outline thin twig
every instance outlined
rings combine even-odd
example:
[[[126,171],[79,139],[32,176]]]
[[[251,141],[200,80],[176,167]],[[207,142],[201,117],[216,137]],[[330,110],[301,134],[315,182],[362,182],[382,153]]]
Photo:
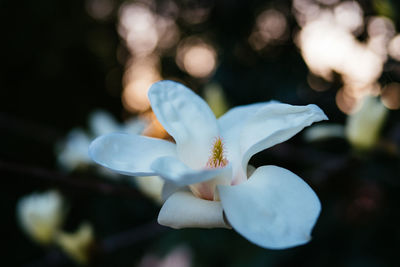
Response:
[[[125,186],[112,184],[94,180],[90,181],[86,179],[78,177],[73,177],[59,172],[38,167],[31,166],[27,166],[19,163],[0,161],[0,170],[13,173],[22,175],[24,177],[34,177],[49,184],[61,187],[65,187],[76,190],[76,189],[95,192],[108,195],[114,195],[130,197],[141,197],[144,196],[135,189],[136,188]]]

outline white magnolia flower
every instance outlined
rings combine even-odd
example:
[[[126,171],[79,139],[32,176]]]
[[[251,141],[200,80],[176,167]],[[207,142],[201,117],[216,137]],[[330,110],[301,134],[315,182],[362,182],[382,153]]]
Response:
[[[285,248],[306,243],[310,240],[310,233],[320,213],[320,202],[313,190],[299,177],[288,170],[275,166],[263,166],[256,169],[251,176],[247,178],[247,168],[249,159],[258,152],[288,139],[314,122],[327,119],[326,115],[315,105],[297,106],[273,102],[261,103],[234,108],[217,120],[207,104],[198,96],[181,84],[170,81],[163,81],[153,84],[148,94],[152,108],[159,121],[174,139],[176,143],[137,135],[115,133],[102,136],[93,141],[89,149],[89,154],[94,161],[121,174],[146,176],[159,175],[166,181],[163,191],[166,199],[158,218],[159,223],[175,228],[192,227],[202,227],[206,228],[219,227],[232,228],[252,242],[266,248]]]
[[[54,236],[58,231],[62,223],[64,216],[64,211],[63,209],[64,205],[62,196],[57,191],[49,191],[42,193],[33,193],[22,198],[18,201],[17,208],[17,217],[20,225],[25,232],[34,240],[43,244],[48,244],[53,241]]]

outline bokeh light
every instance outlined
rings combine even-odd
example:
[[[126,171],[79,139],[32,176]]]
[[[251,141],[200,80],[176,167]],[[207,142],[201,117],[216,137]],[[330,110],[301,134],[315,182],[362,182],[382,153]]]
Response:
[[[118,32],[124,41],[129,53],[127,60],[125,60],[125,72],[123,78],[123,85],[122,102],[125,109],[131,113],[145,113],[145,117],[148,121],[148,125],[144,131],[144,134],[149,136],[163,138],[167,137],[168,135],[150,110],[150,104],[147,95],[148,90],[153,83],[162,79],[161,58],[162,54],[168,52],[176,46],[180,38],[180,31],[176,23],[180,10],[174,1],[165,1],[158,7],[156,2],[150,1],[141,1],[139,2],[127,2],[121,5],[119,12]],[[191,64],[190,59],[199,55],[194,51],[190,53],[190,58],[185,61],[185,67],[193,72]],[[198,73],[194,69],[195,75],[203,75]],[[213,61],[206,57],[207,62]],[[204,52],[200,55],[203,60]]]
[[[122,5],[120,9],[118,30],[121,36],[125,39],[127,47],[128,47],[132,54],[137,55],[144,56],[149,54],[153,52],[157,45],[158,41],[158,33],[156,27],[156,19],[154,14],[148,6],[138,3],[134,3],[130,4],[126,4]]]
[[[103,20],[108,18],[111,14],[114,8],[114,4],[113,0],[86,0],[86,9],[89,15],[95,19],[99,20]]]
[[[169,49],[173,47],[178,43],[180,36],[180,32],[178,27],[173,19],[171,18],[159,16],[157,19],[157,28],[159,39],[157,48],[161,50],[165,50]]]
[[[389,109],[395,110],[400,108],[400,83],[393,82],[385,86],[383,89],[381,97],[382,103]]]
[[[123,81],[124,89],[122,97],[122,101],[126,109],[132,112],[144,111],[150,107],[147,95],[148,89],[150,88],[151,84],[161,79],[159,62],[159,58],[154,55],[145,57],[141,58],[133,58],[128,62]]]
[[[363,12],[358,2],[352,1],[344,1],[336,6],[334,9],[334,14],[337,25],[338,24],[349,31],[357,35],[360,33],[364,24],[363,19]]]
[[[388,47],[388,51],[390,56],[398,61],[400,61],[400,34],[397,34],[390,42]]]
[[[250,45],[256,50],[260,50],[270,43],[285,40],[288,36],[287,23],[285,15],[281,12],[277,10],[273,9],[267,9],[262,12],[256,19],[256,23],[254,27],[253,31],[249,38]]]
[[[215,48],[211,45],[207,43],[202,39],[198,37],[191,37],[181,41],[177,49],[176,62],[181,69],[185,71],[192,76],[198,78],[204,78],[211,75],[214,70],[215,70],[217,62],[217,53]]]
[[[293,0],[292,6],[294,15],[297,21],[297,23],[301,26],[303,26],[308,22],[318,17],[321,11],[321,9],[318,3],[317,3],[313,0]]]
[[[383,17],[373,17],[369,19],[367,27],[367,31],[369,38],[368,43],[368,47],[377,54],[381,56],[383,60],[387,60],[387,50],[388,44],[391,39],[395,34],[395,28],[393,23],[390,19]]]
[[[207,1],[195,3],[195,1],[192,1],[192,5],[182,10],[181,15],[182,19],[188,24],[194,25],[196,24],[200,24],[206,21],[210,14],[211,8],[211,2]]]
[[[328,4],[323,1],[301,0],[293,0],[293,12],[301,28],[295,39],[305,61],[310,70],[314,75],[319,76],[328,81],[333,82],[335,74],[339,74],[344,87],[337,92],[336,101],[337,105],[341,111],[347,114],[351,113],[362,97],[370,94],[375,95],[379,94],[378,80],[383,71],[383,67],[387,59],[389,45],[390,51],[397,50],[388,44],[395,34],[394,24],[390,19],[379,16],[372,16],[367,19],[366,31],[367,37],[365,41],[355,38],[363,33],[364,27],[364,13],[359,3],[355,1],[348,1],[340,2],[330,0]],[[307,80],[313,90],[324,91],[321,87],[317,86],[316,79],[311,77]]]
[[[327,5],[327,6],[336,4],[341,0],[318,0],[316,1],[322,4]]]

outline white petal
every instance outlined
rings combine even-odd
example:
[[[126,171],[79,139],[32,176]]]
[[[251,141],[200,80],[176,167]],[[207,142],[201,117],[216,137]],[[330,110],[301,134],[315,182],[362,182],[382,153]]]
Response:
[[[239,106],[234,108],[230,110],[218,119],[218,123],[221,133],[228,160],[232,164],[233,172],[233,179],[234,183],[245,181],[247,178],[245,170],[242,165],[242,156],[240,150],[240,136],[243,129],[246,125],[246,123],[250,117],[256,113],[260,109],[270,104],[276,102],[264,102],[249,105]]]
[[[254,114],[261,108],[272,103],[278,103],[274,101],[272,102],[265,102],[252,104],[248,105],[238,106],[231,109],[218,119],[218,124],[222,127],[221,131],[225,133],[227,129],[229,133],[232,130],[239,129],[243,127],[243,123],[246,121],[249,116]]]
[[[212,146],[213,139],[219,135],[218,127],[215,116],[208,106],[199,96],[183,85],[172,81],[161,81],[152,85],[148,94],[152,108],[157,118],[170,135],[175,139],[179,156],[186,164],[193,168],[200,168],[205,166],[208,159],[210,150]]]
[[[173,194],[178,191],[182,191],[184,190],[188,191],[190,190],[186,187],[182,187],[178,186],[172,182],[164,181],[164,184],[162,188],[161,198],[162,202],[164,202]]]
[[[167,156],[176,156],[176,145],[167,141],[143,136],[120,133],[113,133],[96,138],[91,144],[89,148],[89,155],[95,162],[116,172],[123,174],[137,176],[157,175],[150,167],[153,161],[160,157]]]
[[[240,140],[240,146],[241,154],[243,159],[242,164],[246,166],[251,156],[259,152],[272,146],[287,140],[296,134],[304,128],[315,122],[328,119],[322,110],[317,106],[312,104],[305,106],[293,106],[288,104],[278,103],[271,103],[256,112],[247,122],[241,133]]]
[[[192,193],[179,191],[170,196],[164,204],[160,211],[158,218],[159,224],[171,227],[177,229],[190,227],[209,228],[231,228],[225,222],[221,203],[217,201],[210,201],[198,198],[195,197]]]
[[[230,224],[239,233],[252,242],[264,248],[279,249],[286,248],[306,243],[310,240],[312,229],[319,215],[321,207],[319,200],[314,192],[300,177],[285,169],[274,166],[264,166],[257,169],[247,182],[234,186],[218,186],[218,188],[224,211]]]
[[[169,156],[159,158],[152,163],[151,168],[153,171],[159,175],[168,182],[170,182],[178,186],[184,186],[198,183],[206,181],[212,179],[217,176],[231,176],[231,171],[230,173],[231,168],[229,164],[226,167],[222,168],[205,169],[197,170],[192,169],[175,157],[167,157]]]

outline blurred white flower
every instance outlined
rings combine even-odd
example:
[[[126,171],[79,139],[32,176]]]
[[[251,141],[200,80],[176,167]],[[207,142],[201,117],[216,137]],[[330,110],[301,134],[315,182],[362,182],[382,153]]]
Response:
[[[61,167],[68,171],[72,171],[80,167],[84,167],[93,163],[93,162],[88,155],[88,150],[90,143],[95,137],[109,133],[116,132],[122,132],[138,134],[145,128],[145,124],[142,120],[136,119],[131,119],[120,125],[112,116],[111,114],[103,110],[97,110],[89,115],[89,131],[87,134],[83,129],[77,128],[73,129],[61,143],[57,147],[57,160]]]
[[[81,224],[78,230],[74,233],[59,232],[55,237],[55,241],[63,250],[67,254],[73,259],[79,263],[84,264],[88,262],[89,256],[89,250],[94,240],[93,231],[92,225],[86,222]]]
[[[120,131],[121,127],[118,123],[109,112],[102,110],[96,110],[90,114],[89,117],[89,127],[91,135],[95,137],[112,132],[119,131]]]
[[[153,84],[149,91],[149,97],[152,108],[159,121],[174,139],[176,143],[137,135],[116,133],[101,136],[92,142],[89,151],[91,158],[98,163],[121,174],[143,176],[160,175],[166,183],[163,189],[163,196],[167,198],[160,212],[158,219],[159,223],[175,228],[194,227],[212,228],[217,227],[233,228],[250,241],[262,247],[280,249],[303,244],[309,242],[311,232],[320,212],[320,202],[313,190],[299,177],[288,170],[275,166],[264,166],[257,168],[251,176],[247,177],[248,161],[254,154],[290,138],[307,126],[315,122],[327,119],[326,115],[316,105],[296,106],[274,102],[262,103],[234,108],[217,120],[208,105],[199,97],[183,85],[170,81],[163,81]]]
[[[72,130],[71,130],[61,144],[58,145],[58,151],[57,158],[58,162],[65,170],[70,171],[74,170],[81,166],[85,166],[90,164],[90,159],[88,156],[88,148],[91,140],[87,134],[81,129],[77,128]]]
[[[64,215],[64,205],[62,196],[56,191],[48,191],[43,193],[35,193],[25,196],[18,201],[17,206],[17,215],[18,221],[21,227],[25,232],[28,235],[34,240],[43,244],[48,244],[52,242],[55,235],[59,229],[63,221]]]
[[[350,143],[355,147],[361,149],[368,149],[373,147],[376,143],[379,137],[380,130],[383,125],[388,113],[388,109],[382,104],[380,100],[375,97],[365,97],[362,102],[360,110],[348,116],[345,129],[346,135]]]
[[[81,167],[86,167],[94,163],[93,162],[88,155],[88,151],[90,143],[95,137],[114,132],[138,134],[144,130],[146,123],[142,120],[135,118],[130,119],[121,124],[120,124],[113,118],[111,114],[103,110],[96,110],[89,115],[89,133],[87,133],[82,129],[77,128],[70,131],[64,141],[58,145],[58,153],[57,158],[61,167],[67,171],[72,171]],[[132,177],[132,179],[140,191],[158,203],[161,203],[161,193],[164,182],[160,177],[155,176],[145,180],[140,177]],[[101,167],[98,171],[105,176],[111,178],[116,178],[118,175],[108,169]]]
[[[117,122],[109,112],[102,110],[95,110],[89,117],[89,127],[90,133],[93,138],[106,134],[114,132],[132,133],[136,134],[140,133],[144,129],[146,125],[144,121],[140,119],[136,118],[132,118],[128,120],[121,124]]]
[[[309,142],[320,141],[325,139],[334,138],[343,138],[345,137],[344,130],[344,126],[339,124],[332,124],[323,123],[316,125],[309,128],[304,131],[304,136],[305,140]]]

